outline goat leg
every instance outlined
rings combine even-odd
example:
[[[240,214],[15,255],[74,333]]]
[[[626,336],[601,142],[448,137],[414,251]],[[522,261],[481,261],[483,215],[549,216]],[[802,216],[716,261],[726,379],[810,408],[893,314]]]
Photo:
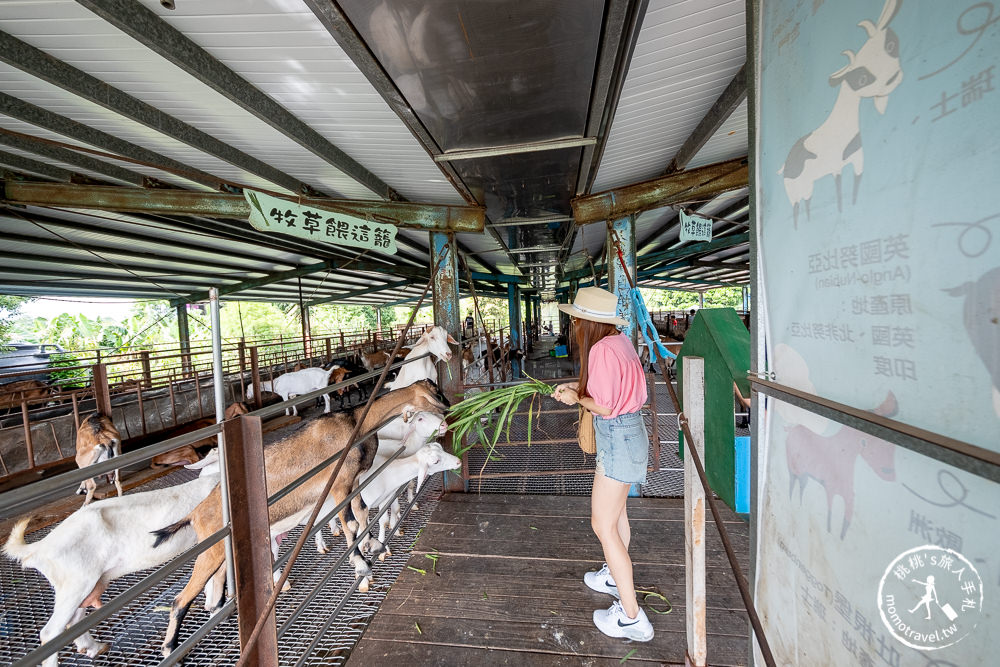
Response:
[[[77,652],[93,658],[106,652],[109,648],[109,644],[96,641],[88,630],[74,640]],[[76,610],[72,619],[68,625],[74,625],[82,621],[86,614],[86,609],[81,607]]]
[[[224,542],[220,541],[198,556],[191,577],[188,582],[172,603],[170,619],[162,646],[162,654],[167,657],[177,647],[180,628],[191,605],[210,580],[225,562]]]

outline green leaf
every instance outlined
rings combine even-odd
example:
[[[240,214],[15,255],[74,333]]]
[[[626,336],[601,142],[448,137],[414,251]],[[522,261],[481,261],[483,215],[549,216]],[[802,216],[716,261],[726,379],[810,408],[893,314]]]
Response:
[[[637,652],[637,649],[632,649],[627,653],[626,653],[624,657],[619,661],[621,665],[622,664],[625,663],[631,656]]]

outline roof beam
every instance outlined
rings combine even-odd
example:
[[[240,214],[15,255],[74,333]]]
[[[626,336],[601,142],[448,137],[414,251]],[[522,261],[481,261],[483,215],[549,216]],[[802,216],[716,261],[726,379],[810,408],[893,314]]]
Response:
[[[214,190],[220,190],[223,186],[221,179],[206,172],[201,171],[160,154],[60,115],[7,94],[0,91],[0,107],[5,114],[29,124],[37,126],[104,150],[148,163],[187,180]]]
[[[574,198],[571,203],[576,224],[581,225],[615,219],[647,210],[698,200],[709,199],[723,193],[746,187],[748,183],[747,157],[743,157],[695,169],[679,172],[648,181],[626,186],[587,196]]]
[[[664,236],[671,228],[675,227],[678,222],[678,215],[675,211],[663,225],[649,235],[639,246],[638,253],[646,252],[654,248],[660,247],[668,243]],[[718,213],[716,217],[725,219],[742,210],[748,210],[749,206],[748,199],[741,199],[736,203],[729,206]]]
[[[19,150],[32,153],[52,161],[61,162],[99,175],[104,178],[127,185],[146,187],[150,185],[154,180],[142,174],[91,157],[82,153],[54,145],[32,136],[0,128],[0,143]]]
[[[440,148],[360,35],[337,3],[330,0],[305,0],[306,4],[339,45],[432,158],[442,153]],[[439,169],[468,203],[475,205],[477,200],[451,164],[437,163]]]
[[[144,272],[151,272],[167,270],[179,270],[188,276],[214,279],[219,275],[219,271],[202,271],[195,269],[166,269],[162,266],[158,267],[130,264],[123,262],[116,262],[117,266],[104,262],[94,260],[38,255],[0,250],[0,258],[7,260],[18,261],[40,264],[55,264],[65,267],[84,267],[96,269],[118,269],[132,271],[139,273]],[[261,271],[245,271],[245,273],[261,273]],[[120,251],[127,254],[132,254],[127,251]],[[16,236],[13,240],[20,241]],[[236,271],[238,269],[228,269]]]
[[[256,158],[237,149],[198,129],[173,117],[146,103],[0,30],[0,60],[86,100],[104,107],[126,118],[144,125],[162,134],[220,159],[294,193],[310,194],[315,191],[312,187]]]
[[[40,176],[60,182],[69,182],[79,176],[68,170],[20,155],[0,150],[0,164],[17,171]]]
[[[259,278],[251,279],[219,288],[219,296],[231,294],[250,289],[258,288],[294,278],[325,271],[337,270],[341,265],[349,265],[354,266],[355,262],[347,261],[336,262],[332,261],[308,265],[285,271],[271,273]],[[185,297],[171,300],[170,305],[174,306],[201,301],[209,298],[208,290],[191,293]],[[421,272],[414,270],[411,278],[422,278],[427,277]],[[412,279],[407,279],[400,284],[412,284]],[[308,305],[317,305],[312,302]]]
[[[106,186],[82,186],[55,184],[5,183],[3,199],[10,203],[43,206],[161,214],[198,215],[247,220],[252,209],[242,194],[214,193],[179,190],[144,190]],[[296,203],[335,213],[344,213],[364,217],[371,216],[375,221],[399,227],[457,232],[480,232],[484,230],[485,211],[481,208],[399,202],[351,200],[311,199],[299,198]]]
[[[746,62],[744,64],[680,148],[665,171],[664,175],[675,173],[684,169],[689,163],[747,97]]]
[[[412,284],[413,280],[405,280],[381,284],[368,288],[356,290],[311,301],[306,305],[311,306],[315,306],[374,293],[386,290],[396,289],[402,287]]]
[[[683,261],[695,255],[707,254],[737,245],[749,242],[749,232],[737,235],[721,237],[708,242],[693,243],[682,247],[658,253],[641,256],[637,258],[640,277],[647,267],[661,262],[673,260],[668,266],[658,268],[657,271],[672,270],[693,265],[691,261]],[[586,268],[568,272],[563,275],[562,281],[577,279],[591,275],[591,268]],[[594,267],[599,276],[606,271],[606,264],[601,264]]]
[[[156,53],[224,96],[373,192],[377,196],[390,200],[397,200],[402,197],[383,181],[286,109],[229,68],[150,10],[131,0],[76,0],[80,4]]]
[[[584,147],[575,193],[579,195],[589,191],[593,184],[605,149],[609,131],[617,109],[621,93],[648,4],[648,0],[609,0],[607,4],[601,39],[585,134],[597,138],[597,144]]]

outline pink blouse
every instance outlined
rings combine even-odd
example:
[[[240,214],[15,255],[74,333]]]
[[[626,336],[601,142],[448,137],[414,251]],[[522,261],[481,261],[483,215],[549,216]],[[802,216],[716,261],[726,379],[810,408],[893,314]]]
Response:
[[[611,419],[623,414],[637,412],[645,404],[647,397],[647,384],[640,361],[629,337],[623,334],[602,338],[590,349],[589,360],[587,392],[599,406],[612,410],[604,419]]]

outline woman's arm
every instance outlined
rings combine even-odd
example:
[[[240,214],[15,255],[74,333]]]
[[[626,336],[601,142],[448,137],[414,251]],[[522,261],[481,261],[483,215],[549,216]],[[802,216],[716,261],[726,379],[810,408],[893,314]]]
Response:
[[[572,384],[564,384],[558,386],[552,396],[557,400],[567,405],[574,405],[579,404],[593,413],[603,416],[611,414],[611,409],[599,405],[590,397],[579,398],[577,391]]]

